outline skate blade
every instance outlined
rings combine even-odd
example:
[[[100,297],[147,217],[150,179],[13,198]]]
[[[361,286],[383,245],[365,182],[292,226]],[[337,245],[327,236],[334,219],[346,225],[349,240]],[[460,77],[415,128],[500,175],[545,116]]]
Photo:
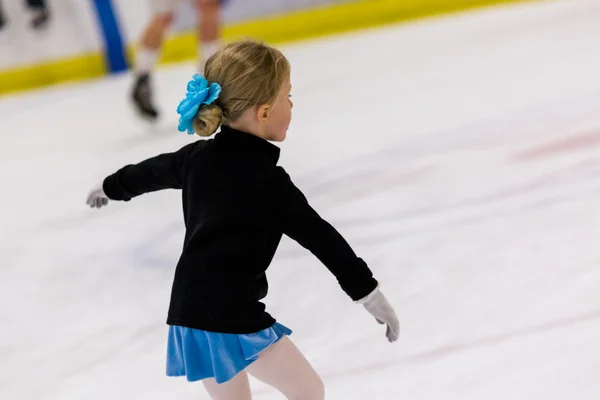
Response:
[[[133,113],[139,118],[149,123],[153,124],[157,124],[160,118],[160,115],[156,116],[153,116],[149,114],[145,113],[141,110],[132,102],[129,103],[130,107]]]

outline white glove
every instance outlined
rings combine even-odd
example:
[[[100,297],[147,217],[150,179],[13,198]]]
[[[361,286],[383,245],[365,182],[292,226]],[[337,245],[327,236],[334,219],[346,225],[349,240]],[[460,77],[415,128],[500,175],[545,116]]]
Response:
[[[103,191],[102,184],[97,187],[93,189],[89,192],[87,197],[86,204],[93,208],[100,208],[107,205],[109,201],[109,199]]]
[[[377,287],[373,292],[357,302],[363,304],[364,308],[371,314],[372,314],[379,323],[387,325],[386,336],[390,343],[396,341],[399,335],[399,322],[394,310],[380,290]]]

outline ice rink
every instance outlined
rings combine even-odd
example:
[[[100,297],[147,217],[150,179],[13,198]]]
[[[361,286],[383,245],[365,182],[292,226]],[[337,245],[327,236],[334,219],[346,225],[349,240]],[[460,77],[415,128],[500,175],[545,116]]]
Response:
[[[331,221],[372,268],[401,319],[401,340],[390,346],[382,329],[362,307],[351,302],[325,267],[307,251],[285,237],[269,272],[270,292],[265,301],[271,314],[294,330],[293,339],[324,378],[328,399],[493,400],[599,400],[600,386],[600,1],[576,0],[503,7],[284,46],[292,65],[294,116],[280,162],[323,217]],[[184,236],[179,192],[159,192],[97,210],[85,208],[87,191],[122,165],[176,149],[195,139],[177,131],[175,109],[195,68],[192,62],[161,69],[154,79],[164,118],[154,126],[139,120],[128,103],[129,75],[5,98],[0,103],[0,400],[207,399],[202,384],[165,376],[166,315],[173,272]],[[267,386],[252,380],[257,400],[283,398]]]

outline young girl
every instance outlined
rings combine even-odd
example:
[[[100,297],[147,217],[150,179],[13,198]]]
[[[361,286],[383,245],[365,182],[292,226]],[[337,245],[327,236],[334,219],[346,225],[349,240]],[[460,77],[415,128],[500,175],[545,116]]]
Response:
[[[196,75],[188,84],[186,97],[177,108],[180,115],[179,130],[207,137],[222,127],[214,139],[196,141],[173,153],[162,154],[135,165],[127,165],[105,179],[100,187],[93,189],[88,196],[87,205],[99,208],[108,204],[108,199],[126,201],[142,194],[169,188],[182,190],[186,231],[183,249],[175,273],[167,322],[169,329],[167,357],[167,376],[186,376],[189,381],[202,380],[212,399],[251,399],[248,374],[277,389],[289,399],[324,399],[324,388],[321,379],[288,337],[292,332],[269,315],[260,301],[266,296],[268,287],[265,273],[284,233],[309,250],[334,274],[343,290],[355,301],[362,304],[380,323],[387,325],[386,335],[390,343],[398,339],[399,324],[394,311],[382,293],[365,262],[357,256],[338,232],[315,212],[284,170],[277,166],[280,149],[268,141],[283,142],[291,119],[290,82],[290,63],[277,49],[251,41],[231,43],[208,59],[205,70],[206,78]]]

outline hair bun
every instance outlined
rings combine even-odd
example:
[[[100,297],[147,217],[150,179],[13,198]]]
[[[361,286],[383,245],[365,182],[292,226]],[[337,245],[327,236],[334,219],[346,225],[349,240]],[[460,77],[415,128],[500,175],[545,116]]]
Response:
[[[218,105],[214,104],[204,104],[199,108],[198,112],[192,122],[193,129],[196,134],[203,137],[209,137],[217,130],[222,123],[223,119],[223,110]]]

